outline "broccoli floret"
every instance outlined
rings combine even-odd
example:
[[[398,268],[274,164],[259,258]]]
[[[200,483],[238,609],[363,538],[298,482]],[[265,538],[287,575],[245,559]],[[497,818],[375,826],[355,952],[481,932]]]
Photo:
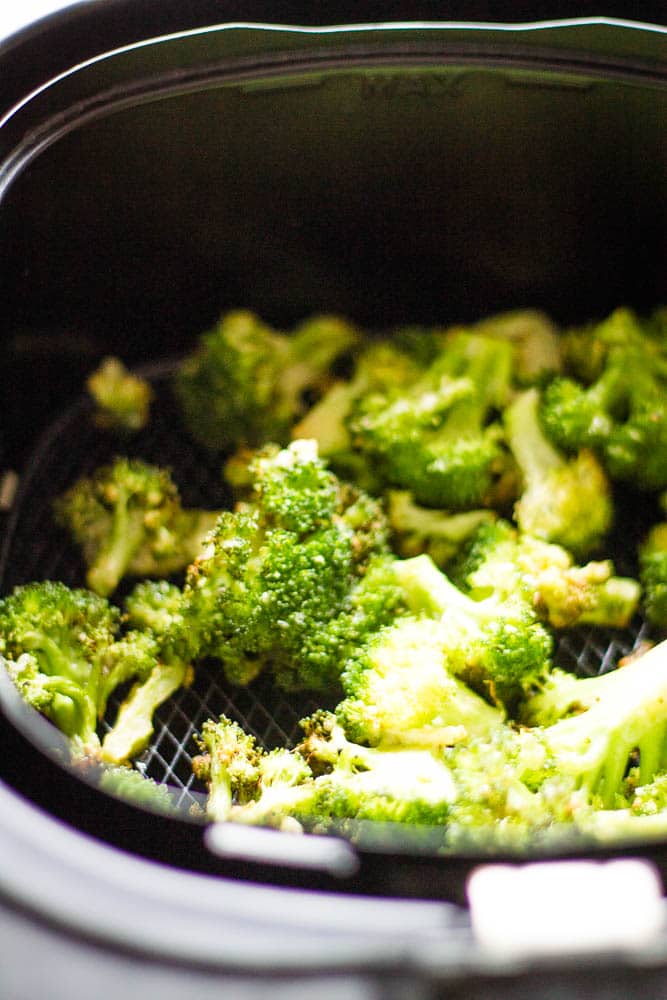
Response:
[[[589,814],[590,808],[572,775],[562,775],[539,730],[518,730],[506,725],[496,729],[488,736],[461,743],[446,750],[444,759],[451,771],[456,789],[456,796],[450,810],[446,832],[447,848],[461,850],[475,846],[487,849],[509,848],[521,851],[543,841],[565,825],[571,828],[574,820]]]
[[[330,316],[317,316],[306,321],[289,334],[272,329],[251,312],[238,310],[225,314],[212,330],[202,335],[195,350],[183,363],[175,380],[175,389],[187,428],[196,440],[212,452],[225,452],[244,445],[256,448],[268,441],[287,443],[291,427],[329,383],[334,362],[353,348],[359,339],[358,331],[342,319]]]
[[[531,606],[518,596],[499,601],[494,595],[480,601],[463,594],[426,554],[395,562],[395,573],[402,587],[405,601],[411,612],[439,619],[442,624],[448,669],[494,703],[503,706],[512,714],[518,703],[540,684],[550,669],[553,644],[552,635],[537,618]]]
[[[419,824],[436,824],[444,822],[454,790],[448,768],[431,751],[410,749],[383,750],[358,746],[348,741],[332,714],[322,711],[302,723],[305,733],[302,743],[294,750],[259,751],[238,726],[224,717],[217,723],[207,723],[202,738],[205,755],[196,762],[196,773],[209,783],[209,815],[218,820],[225,819],[248,824],[267,825],[296,832],[306,828],[321,829],[327,820],[365,820]]]
[[[101,768],[98,784],[100,789],[108,794],[148,810],[162,814],[172,814],[177,810],[172,795],[167,786],[160,784],[133,768],[125,765],[108,765]]]
[[[545,431],[556,446],[571,453],[586,447],[597,454],[612,479],[627,482],[647,491],[662,489],[667,485],[667,353],[662,345],[649,335],[647,328],[630,309],[618,309],[589,335],[607,349],[600,370],[592,384],[588,385],[571,378],[557,378],[546,388],[540,414]]]
[[[667,704],[667,642],[663,642],[611,672],[596,677],[578,678],[559,670],[553,671],[540,693],[525,704],[525,721],[533,726],[544,727],[541,731],[547,747],[556,760],[561,773],[574,775],[579,786],[603,808],[613,808],[622,799],[624,781],[630,766],[638,756],[638,784],[646,784],[653,779],[666,762]]]
[[[457,331],[446,343],[437,358],[420,379],[409,388],[366,395],[348,424],[355,446],[377,460],[387,485],[411,491],[417,503],[449,510],[459,510],[492,505],[499,482],[507,472],[509,458],[502,444],[502,427],[494,417],[507,400],[511,381],[511,346],[505,342]]]
[[[31,583],[17,588],[0,602],[0,654],[4,657],[7,670],[26,701],[53,721],[63,733],[92,754],[112,763],[124,763],[146,746],[153,731],[152,718],[157,707],[186,680],[187,667],[181,662],[165,663],[161,658],[159,645],[154,635],[136,630],[119,633],[120,611],[104,598],[90,591],[70,588],[59,582],[46,581]],[[107,724],[101,747],[98,735],[100,721],[105,714],[110,697],[130,681],[135,685],[121,701],[115,722]]]
[[[513,730],[507,725],[494,731],[489,738],[456,745],[444,753],[457,788],[457,797],[449,815],[448,843],[457,845],[478,837],[497,845],[505,840],[518,845],[534,842],[535,832],[556,830],[565,824],[599,840],[619,840],[667,830],[664,790],[667,719],[667,643],[609,673],[595,678],[578,678],[556,669],[550,676],[543,692],[527,702],[524,722],[530,727]],[[656,820],[644,822],[652,814]]]
[[[206,782],[209,790],[207,812],[210,818],[220,821],[236,818],[250,803],[254,809],[258,799],[264,795],[263,808],[266,809],[269,798],[274,798],[277,806],[280,802],[280,794],[312,779],[312,773],[299,753],[282,748],[267,752],[257,745],[255,738],[234,721],[223,715],[217,720],[205,722],[197,741],[202,753],[193,760],[193,770],[198,779]]]
[[[97,469],[92,475],[80,477],[54,504],[57,521],[68,530],[81,549],[87,568],[86,582],[91,589],[103,596],[110,596],[124,576],[165,576],[183,569],[199,554],[204,539],[216,522],[217,512],[182,508],[177,488],[168,470],[137,459],[121,457]]]
[[[453,580],[477,601],[493,595],[503,601],[519,593],[531,604],[539,618],[554,628],[559,629],[585,624],[615,628],[627,628],[638,607],[642,590],[635,579],[616,576],[612,560],[596,561],[577,566],[571,554],[562,547],[521,533],[505,519],[499,519],[494,522],[480,525],[450,570]]]
[[[318,452],[338,475],[371,492],[381,492],[382,481],[373,456],[355,448],[349,424],[358,406],[367,397],[406,389],[420,378],[437,353],[439,341],[436,332],[420,329],[398,330],[391,339],[381,339],[368,342],[354,354],[354,367],[350,378],[334,380],[328,389],[292,429],[292,439],[315,439],[318,444]]]
[[[660,521],[653,526],[641,543],[639,549],[639,569],[640,579],[643,589],[643,604],[647,619],[659,629],[667,629],[667,521]],[[667,492],[661,498],[663,508],[667,511]]]
[[[523,489],[514,507],[514,516],[521,531],[536,538],[561,545],[579,557],[591,553],[611,529],[613,509],[608,478],[592,451],[583,448],[574,458],[561,453],[548,439],[541,426],[539,416],[540,395],[537,389],[531,388],[518,395],[505,411],[505,422],[509,444],[523,477]]]
[[[127,596],[124,603],[126,621],[136,629],[163,634],[178,620],[182,611],[183,591],[178,585],[167,580],[146,580],[138,582]]]
[[[153,394],[152,387],[147,380],[131,373],[119,359],[112,356],[104,359],[99,366],[87,379],[86,386],[95,406],[94,419],[96,424],[102,428],[125,433],[135,432],[145,427],[148,421]]]
[[[141,581],[126,597],[123,619],[131,627],[105,655],[103,676],[114,677],[118,684],[131,679],[136,681],[120,704],[115,720],[108,728],[102,744],[102,759],[113,764],[131,760],[147,746],[153,734],[155,711],[181,687],[189,685],[193,675],[191,663],[197,652],[189,633],[188,623],[182,613],[183,595],[179,587],[164,581]],[[133,663],[137,665],[133,673],[127,670]]]
[[[561,349],[559,332],[550,318],[539,310],[525,309],[501,313],[482,320],[472,326],[472,332],[478,335],[495,338],[509,342],[513,349],[513,379],[519,386],[540,385],[562,369]]]
[[[400,590],[392,573],[386,519],[378,502],[339,480],[318,456],[315,442],[295,441],[287,449],[267,448],[253,463],[254,497],[234,511],[223,513],[205,551],[190,568],[186,582],[184,613],[191,636],[198,636],[199,654],[219,658],[230,681],[246,685],[269,665],[279,686],[289,689],[327,690],[336,684],[345,656],[370,633],[392,618],[400,603]]]
[[[387,515],[392,534],[391,538],[392,546],[399,556],[406,558],[425,553],[429,555],[438,566],[443,567],[457,554],[481,524],[493,522],[496,517],[495,512],[488,509],[454,512],[433,509],[418,505],[408,491],[390,490],[385,495]]]
[[[355,742],[373,746],[405,745],[435,748],[457,742],[475,735],[487,734],[502,722],[503,712],[488,703],[449,671],[449,644],[451,637],[447,623],[433,618],[404,616],[395,623],[384,628],[347,661],[340,681],[347,697],[337,706],[336,715],[348,738]]]
[[[17,687],[27,701],[48,717],[69,737],[76,737],[82,744],[95,743],[100,701],[100,658],[115,641],[120,613],[105,599],[84,589],[71,589],[59,582],[47,581],[20,586],[0,601],[0,653],[9,663],[9,671]]]

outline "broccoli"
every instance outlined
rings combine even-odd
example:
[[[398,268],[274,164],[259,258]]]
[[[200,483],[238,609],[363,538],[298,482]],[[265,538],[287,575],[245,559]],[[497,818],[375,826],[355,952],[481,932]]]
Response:
[[[133,630],[120,634],[120,611],[104,598],[88,590],[69,588],[61,582],[45,581],[22,585],[0,601],[0,651],[10,676],[26,701],[53,721],[58,728],[78,745],[107,761],[122,763],[145,746],[152,732],[152,716],[157,706],[185,680],[185,666],[161,663],[157,642],[151,634]],[[115,723],[109,725],[100,747],[98,724],[106,712],[110,697],[130,681],[135,685],[121,702]],[[143,716],[141,727],[135,722],[140,691]],[[127,722],[132,712],[132,733]]]
[[[514,517],[521,531],[536,538],[562,545],[579,558],[593,551],[610,530],[613,517],[613,508],[607,476],[592,451],[583,448],[574,458],[564,455],[550,441],[542,429],[539,416],[540,395],[537,389],[531,388],[519,394],[504,412],[508,443],[523,477],[523,489],[514,506]]]
[[[81,549],[87,567],[86,582],[89,588],[103,596],[110,596],[124,576],[165,576],[183,569],[199,554],[204,539],[216,522],[217,512],[183,508],[176,485],[167,470],[138,459],[118,457],[111,464],[100,467],[89,476],[84,475],[55,501],[54,508],[57,522],[67,529]]]
[[[602,839],[665,829],[667,702],[667,641],[610,674],[582,680],[555,670],[542,692],[528,703],[529,713],[520,728],[499,720],[484,734],[427,748],[409,742],[368,747],[352,741],[335,715],[323,709],[301,722],[305,735],[295,749],[262,750],[240,727],[224,717],[206,724],[200,741],[204,754],[195,763],[196,774],[208,782],[211,818],[274,826],[284,830],[328,830],[329,821],[368,820],[435,825],[442,829],[442,847],[450,849],[479,844],[522,848],[567,827]]]
[[[346,662],[341,679],[343,689],[347,697],[336,707],[336,716],[347,736],[355,742],[373,746],[405,745],[434,748],[457,742],[475,735],[486,735],[503,721],[503,711],[489,704],[449,670],[450,629],[445,621],[423,617],[403,616],[377,633]]]
[[[436,331],[410,328],[395,331],[391,339],[383,338],[369,341],[354,354],[354,368],[348,380],[335,379],[322,396],[292,428],[292,439],[313,439],[317,441],[319,454],[337,474],[374,493],[381,492],[382,482],[373,457],[355,447],[349,427],[355,412],[368,396],[407,389],[419,379],[438,353],[440,340]]]
[[[99,777],[99,786],[101,790],[108,794],[138,806],[143,809],[167,815],[175,813],[176,809],[172,794],[167,786],[159,783],[135,769],[125,765],[109,765],[102,768]]]
[[[223,715],[216,721],[205,721],[197,741],[202,753],[193,759],[193,770],[196,777],[209,785],[207,809],[209,817],[219,821],[230,818],[249,803],[256,801],[260,792],[265,791],[275,782],[287,789],[299,785],[313,777],[303,758],[283,748],[267,752],[257,745],[255,738],[234,721]]]
[[[561,773],[576,775],[579,787],[584,787],[603,808],[612,808],[623,794],[623,783],[635,755],[639,759],[637,775],[639,784],[649,783],[667,762],[665,736],[667,732],[667,642],[663,642],[614,670],[595,677],[578,678],[555,669],[545,682],[542,690],[525,704],[523,720],[529,725],[540,727],[547,746],[556,759]]]
[[[328,690],[336,684],[345,656],[370,633],[392,618],[400,606],[400,591],[392,571],[393,558],[388,549],[386,519],[378,502],[336,477],[319,457],[314,441],[294,441],[286,448],[268,447],[254,459],[252,470],[254,488],[251,500],[221,516],[203,554],[191,565],[185,582],[183,615],[199,655],[219,658],[230,682],[247,684],[269,665],[276,683],[284,689]]]
[[[654,625],[663,630],[667,629],[667,520],[654,524],[639,546],[639,573],[643,591],[643,604],[647,619]],[[667,513],[667,491],[660,497],[663,510]]]
[[[289,440],[290,428],[331,381],[333,364],[352,350],[360,338],[357,330],[342,319],[330,316],[316,316],[304,322],[289,335],[272,329],[251,312],[239,310],[226,313],[211,331],[202,335],[195,350],[183,363],[173,384],[187,429],[197,441],[210,451],[224,453],[242,446],[258,447],[270,440],[283,444]]]
[[[84,589],[71,589],[56,580],[22,585],[0,601],[0,654],[5,658],[8,671],[25,700],[51,719],[62,732],[86,745],[97,743],[96,731],[99,710],[105,699],[100,700],[101,672],[100,657],[115,641],[119,623],[119,611],[103,598]]]
[[[71,749],[70,763],[78,775],[107,794],[153,812],[166,815],[175,814],[178,808],[174,794],[167,785],[159,783],[148,776],[139,768],[126,763],[116,764],[102,762],[96,755],[83,751],[79,746],[73,745]]]
[[[124,433],[135,432],[145,427],[148,421],[153,392],[149,382],[145,379],[129,372],[121,361],[115,357],[107,357],[87,379],[86,386],[95,405],[94,420],[99,427]]]
[[[502,444],[503,434],[501,424],[494,417],[507,402],[511,378],[511,346],[504,341],[458,332],[448,340],[436,359],[419,379],[405,390],[401,388],[364,396],[348,424],[355,447],[377,462],[386,485],[410,491],[418,504],[450,510],[493,505],[497,497],[499,484],[508,473],[509,457]]]
[[[154,716],[157,709],[181,687],[190,682],[190,667],[178,658],[171,662],[160,660],[157,651],[149,674],[136,682],[120,704],[115,720],[102,739],[101,758],[106,762],[120,764],[132,759],[147,747],[154,730]]]
[[[440,570],[426,554],[395,562],[395,574],[401,585],[405,602],[412,613],[439,619],[443,630],[443,645],[448,669],[489,700],[513,713],[517,705],[540,683],[551,668],[553,641],[551,634],[537,618],[531,606],[524,599],[512,597],[502,600],[492,596],[482,600],[475,600],[465,594]]]
[[[326,821],[363,820],[417,824],[440,824],[445,820],[454,791],[449,769],[429,750],[402,749],[386,750],[358,746],[348,741],[332,713],[321,711],[302,722],[305,733],[303,740],[294,751],[281,748],[271,751],[258,750],[254,742],[239,727],[224,716],[218,721],[205,724],[200,741],[204,754],[196,760],[196,775],[209,783],[209,814],[213,819],[272,826],[293,832],[305,829],[322,829]]]
[[[615,628],[627,628],[638,607],[642,590],[635,579],[616,576],[612,560],[592,561],[582,566],[575,565],[572,555],[563,547],[525,535],[504,519],[498,519],[492,523],[480,524],[450,569],[453,580],[470,596],[477,600],[494,596],[502,600],[521,594],[533,607],[538,617],[554,628],[559,629],[585,624]]]
[[[664,489],[667,484],[667,352],[662,344],[648,333],[647,328],[630,309],[618,309],[589,335],[606,348],[599,372],[590,386],[570,377],[556,378],[545,390],[540,412],[541,420],[546,433],[556,446],[572,453],[584,448],[593,450],[600,459],[612,480],[631,483],[646,491]]]
[[[451,512],[424,507],[416,503],[408,490],[388,490],[385,495],[387,515],[392,534],[391,538],[392,546],[399,556],[407,558],[424,553],[428,554],[438,566],[443,567],[457,554],[481,524],[493,522],[496,517],[495,511],[483,508],[469,511]]]
[[[520,386],[539,385],[544,383],[562,369],[562,362],[559,332],[549,317],[539,310],[523,309],[498,314],[475,323],[471,329],[477,336],[492,337],[509,342],[513,349],[513,380]]]
[[[183,591],[178,585],[167,580],[144,580],[137,583],[126,597],[124,603],[126,621],[134,628],[162,635],[170,629],[179,618],[182,611]]]
[[[448,850],[476,847],[519,850],[545,842],[566,827],[571,831],[574,822],[580,823],[592,811],[572,775],[559,773],[557,762],[551,754],[539,730],[516,729],[506,724],[491,732],[488,737],[478,737],[446,749],[444,760],[450,769],[456,790],[455,800],[451,805],[444,839]]]
[[[130,628],[106,654],[105,662],[110,664],[109,677],[115,675],[119,683],[133,678],[135,682],[120,704],[113,724],[109,726],[102,743],[102,759],[113,764],[131,760],[147,746],[154,731],[154,716],[157,709],[180,688],[190,684],[193,674],[191,664],[195,651],[182,610],[183,593],[176,585],[160,580],[139,582],[125,599],[123,619]],[[123,665],[132,662],[131,652],[137,661],[143,654],[143,662],[133,675],[122,677]]]

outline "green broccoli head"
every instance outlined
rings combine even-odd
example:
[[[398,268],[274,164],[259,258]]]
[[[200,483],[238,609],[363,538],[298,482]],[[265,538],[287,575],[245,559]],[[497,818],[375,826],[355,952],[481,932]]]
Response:
[[[426,506],[455,510],[492,505],[500,481],[507,475],[510,459],[503,445],[502,427],[495,419],[498,409],[506,403],[511,381],[511,345],[503,341],[456,331],[445,343],[436,359],[416,382],[406,388],[400,387],[364,396],[348,424],[355,446],[379,463],[380,472],[389,486],[410,491],[417,502]]]
[[[168,470],[137,459],[119,457],[110,464],[101,466],[90,475],[81,477],[55,503],[56,517],[80,546],[87,566],[86,585],[104,597],[111,594],[125,575],[165,576],[183,569],[197,554],[216,517],[214,512],[187,511],[182,508],[177,488]]]
[[[629,768],[638,759],[637,781],[640,785],[650,782],[665,764],[667,712],[667,642],[663,642],[608,673],[591,678],[578,678],[561,671],[554,671],[547,680],[542,691],[525,704],[524,721],[533,726],[541,727],[542,735],[562,774],[573,776],[589,800],[603,808],[612,808],[623,802],[625,778]]]
[[[331,369],[336,359],[350,351],[358,341],[358,333],[350,324],[336,317],[314,317],[295,329],[291,335],[272,329],[251,312],[237,310],[225,314],[212,330],[202,335],[193,353],[183,362],[174,385],[187,428],[196,440],[209,450],[223,452],[245,445],[256,447],[270,440],[286,444],[290,428],[304,412],[313,395],[324,391],[331,377]]]
[[[126,597],[124,602],[125,620],[131,627],[160,636],[169,631],[180,619],[183,601],[183,593],[181,588],[168,580],[142,580],[135,585]]]
[[[573,457],[566,456],[551,443],[542,429],[539,416],[540,394],[533,387],[518,395],[504,413],[509,444],[523,477],[524,487],[514,507],[514,516],[522,532],[540,539],[562,545],[579,557],[592,552],[611,529],[613,509],[608,478],[593,452],[583,449]]]
[[[654,335],[655,321],[643,321],[631,310],[619,308],[587,335],[600,347],[598,361],[590,383],[573,377],[557,379],[546,388],[540,414],[546,433],[556,446],[573,454],[583,448],[592,449],[600,459],[612,480],[627,482],[647,491],[662,489],[667,485],[667,372],[666,351],[662,340]]]
[[[33,582],[18,588],[0,602],[0,654],[5,658],[10,675],[26,701],[49,718],[66,735],[95,756],[114,764],[124,763],[146,746],[153,730],[153,715],[158,706],[186,680],[189,666],[183,661],[164,662],[158,640],[153,634],[134,629],[119,634],[120,610],[92,591],[69,588],[58,582]],[[131,682],[135,682],[128,694],[122,696],[115,723],[105,722],[101,747],[98,735],[98,724],[106,712],[111,695]]]
[[[268,449],[253,465],[254,488],[251,501],[223,514],[203,554],[190,568],[186,585],[184,615],[192,634],[199,637],[200,654],[219,657],[230,681],[246,684],[269,664],[280,687],[325,690],[335,684],[349,649],[393,615],[400,602],[400,591],[385,564],[389,557],[386,520],[378,502],[337,479],[318,456],[315,442],[296,441],[285,449]]]
[[[494,849],[505,848],[522,851],[550,835],[564,825],[570,826],[590,811],[572,776],[560,774],[557,765],[539,730],[517,730],[506,724],[492,732],[489,736],[462,743],[448,750],[444,759],[450,768],[456,789],[456,795],[450,811],[445,841],[449,849],[465,850],[474,846]]]
[[[616,628],[626,628],[639,607],[640,587],[635,579],[616,576],[614,566],[610,560],[588,562],[584,565],[576,565],[570,552],[558,545],[521,533],[510,522],[499,518],[494,523],[481,523],[451,568],[454,581],[476,600],[492,597],[506,601],[519,593],[533,608],[540,620],[557,629],[586,624]]]
[[[100,658],[116,639],[120,613],[103,598],[86,590],[69,588],[60,582],[48,581],[25,584],[0,601],[0,653],[13,664],[10,672],[17,686],[28,702],[48,716],[66,735],[79,738],[83,742],[94,742],[100,701]]]
[[[411,612],[438,619],[442,624],[448,669],[493,702],[513,713],[518,705],[542,680],[551,667],[553,640],[551,634],[537,618],[531,606],[517,594],[502,600],[493,595],[482,600],[475,600],[462,592],[425,554],[409,559],[396,561],[395,571],[403,590],[405,601]]]
[[[112,356],[104,358],[98,368],[87,378],[86,386],[95,406],[94,420],[98,426],[125,434],[135,432],[143,428],[147,424],[153,395],[152,387],[147,380],[130,372],[118,358]]]
[[[347,661],[341,679],[346,698],[337,706],[336,716],[348,738],[354,742],[374,746],[406,745],[438,748],[477,735],[486,734],[502,722],[503,712],[482,699],[449,670],[448,628],[442,621],[424,617],[404,616],[375,635]]]

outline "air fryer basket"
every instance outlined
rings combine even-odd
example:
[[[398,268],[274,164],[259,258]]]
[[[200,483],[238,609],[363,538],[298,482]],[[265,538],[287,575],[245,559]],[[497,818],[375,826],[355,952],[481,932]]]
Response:
[[[314,31],[253,26],[229,26],[178,35],[96,59],[44,87],[6,115],[0,169],[0,251],[4,275],[1,355],[7,383],[3,465],[21,470],[21,486],[6,523],[0,566],[1,588],[47,576],[78,585],[83,577],[78,555],[51,519],[51,500],[77,477],[122,450],[171,467],[187,504],[217,507],[226,501],[217,463],[193,446],[181,427],[169,386],[170,375],[199,332],[230,306],[248,306],[278,326],[327,309],[376,328],[400,322],[461,322],[516,306],[540,306],[564,324],[602,315],[622,302],[643,310],[667,298],[664,261],[667,68],[660,55],[665,36],[651,27],[580,23],[524,28],[409,25]],[[279,695],[263,680],[244,690],[232,689],[204,665],[192,685],[159,711],[154,741],[139,763],[148,775],[171,786],[185,814],[200,800],[190,770],[194,734],[205,719],[226,711],[270,745],[295,739],[298,720],[316,706],[309,698]],[[158,395],[150,426],[125,445],[93,426],[81,388],[86,372],[110,352],[152,377]],[[588,675],[606,669],[649,635],[640,617],[623,633],[577,630],[560,641],[557,662]],[[633,572],[633,546],[643,529],[640,499],[619,514],[615,559],[620,572]],[[407,866],[387,890],[423,894],[443,892],[442,883],[408,882]],[[408,842],[391,844],[410,858]]]

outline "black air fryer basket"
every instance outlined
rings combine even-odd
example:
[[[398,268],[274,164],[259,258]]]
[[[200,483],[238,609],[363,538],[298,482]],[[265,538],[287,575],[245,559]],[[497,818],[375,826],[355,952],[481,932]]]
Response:
[[[119,441],[93,424],[83,381],[102,358],[113,353],[151,379],[157,396],[150,424],[122,450],[172,468],[186,505],[216,508],[228,502],[217,461],[196,447],[182,428],[170,388],[171,375],[198,335],[228,308],[247,306],[277,326],[289,326],[313,312],[336,312],[374,329],[396,324],[466,322],[512,307],[540,307],[564,325],[604,315],[621,303],[644,311],[667,300],[667,28],[600,19],[504,25],[421,22],[316,27],[226,22],[168,31],[153,13],[156,31],[104,52],[82,39],[80,58],[53,65],[53,77],[28,72],[20,59],[40,37],[15,38],[0,55],[14,71],[0,120],[0,247],[3,301],[0,341],[4,401],[0,438],[3,504],[0,591],[34,579],[82,580],[80,557],[52,519],[52,500],[78,476],[116,455]],[[321,702],[275,692],[267,680],[236,690],[204,665],[195,681],[159,710],[154,738],[138,766],[171,788],[178,815],[165,818],[108,796],[69,767],[66,747],[50,725],[21,703],[5,676],[0,677],[0,707],[5,714],[0,789],[7,802],[4,838],[15,850],[21,822],[65,821],[53,835],[54,858],[85,834],[81,853],[122,849],[135,866],[141,906],[155,905],[149,882],[156,862],[169,881],[168,913],[182,905],[194,913],[190,878],[213,894],[226,914],[227,893],[245,891],[242,924],[259,883],[281,887],[271,899],[273,921],[288,890],[310,890],[335,913],[343,895],[364,906],[376,898],[463,901],[468,873],[489,857],[477,852],[438,858],[426,841],[363,830],[355,847],[322,837],[322,848],[296,859],[283,834],[270,834],[271,845],[205,840],[201,789],[192,779],[194,736],[204,721],[223,712],[236,718],[268,746],[295,741],[299,720]],[[464,960],[482,974],[460,941],[470,942],[461,911],[415,903],[400,911],[407,937],[379,930],[363,959],[336,937],[341,962],[387,969],[411,953],[410,936],[450,927],[451,960],[420,957],[435,977]],[[575,631],[560,642],[557,662],[584,674],[597,674],[651,635],[640,617],[624,632]],[[620,512],[614,555],[619,572],[633,572],[633,549],[646,521],[640,507]],[[665,872],[667,844],[631,845]],[[22,849],[27,862],[49,864],[30,836]],[[17,873],[5,891],[18,898],[27,888]],[[571,858],[591,856],[569,843],[561,853]],[[115,893],[111,875],[98,891]],[[81,29],[94,6],[82,5]]]

